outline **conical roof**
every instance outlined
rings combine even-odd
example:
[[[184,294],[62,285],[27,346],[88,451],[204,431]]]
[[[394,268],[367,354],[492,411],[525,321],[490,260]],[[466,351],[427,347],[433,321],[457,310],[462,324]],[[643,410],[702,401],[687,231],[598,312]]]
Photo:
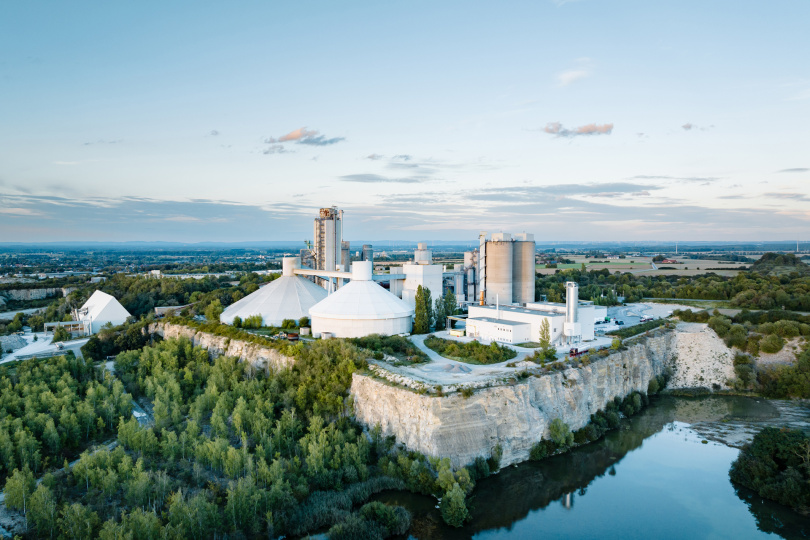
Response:
[[[309,280],[297,275],[284,275],[274,281],[233,304],[223,311],[220,317],[221,323],[232,324],[236,315],[244,320],[248,317],[261,314],[264,325],[280,325],[284,319],[292,319],[297,320],[303,317],[308,317],[310,308],[327,297],[327,291]]]
[[[355,262],[353,266],[352,281],[342,287],[314,306],[310,310],[310,316],[331,319],[391,319],[412,316],[415,311],[410,305],[371,280],[371,268],[369,262],[367,268],[360,262]]]

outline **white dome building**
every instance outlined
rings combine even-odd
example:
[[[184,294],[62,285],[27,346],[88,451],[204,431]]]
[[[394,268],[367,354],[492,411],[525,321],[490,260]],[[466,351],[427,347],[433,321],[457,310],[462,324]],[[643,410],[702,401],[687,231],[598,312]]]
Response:
[[[310,308],[327,297],[327,291],[306,278],[293,274],[294,268],[300,267],[300,257],[285,257],[283,261],[283,269],[281,277],[229,306],[220,316],[220,321],[225,324],[233,324],[234,318],[238,316],[243,320],[254,315],[261,315],[265,326],[280,326],[284,319],[292,319],[297,321],[301,318],[309,315]]]
[[[361,337],[373,334],[393,335],[411,332],[414,310],[408,303],[400,299],[372,280],[372,261],[360,261],[352,263],[352,276],[351,281],[311,308],[310,313],[313,336],[328,332],[339,338]]]

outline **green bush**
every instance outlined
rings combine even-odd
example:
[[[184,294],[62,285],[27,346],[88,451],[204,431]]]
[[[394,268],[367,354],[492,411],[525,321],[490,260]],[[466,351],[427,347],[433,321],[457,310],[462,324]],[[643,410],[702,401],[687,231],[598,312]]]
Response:
[[[770,334],[761,340],[759,347],[762,352],[771,354],[779,352],[783,348],[784,344],[784,340],[780,336],[776,334]]]
[[[810,438],[800,430],[792,430],[769,427],[759,432],[754,438],[751,444],[745,446],[732,464],[729,474],[732,481],[755,491],[761,496],[778,502],[805,514],[810,513]]]
[[[477,364],[493,364],[507,361],[517,356],[517,353],[512,349],[494,342],[489,345],[484,345],[478,341],[462,342],[440,338],[430,335],[424,341],[425,345],[432,350],[445,357],[468,363]]]

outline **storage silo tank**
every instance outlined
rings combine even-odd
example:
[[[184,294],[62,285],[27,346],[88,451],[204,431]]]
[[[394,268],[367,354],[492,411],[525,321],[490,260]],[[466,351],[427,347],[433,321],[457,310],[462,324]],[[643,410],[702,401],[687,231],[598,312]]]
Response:
[[[514,234],[513,253],[513,285],[512,302],[521,304],[535,302],[535,258],[536,246],[533,234],[523,233]]]
[[[578,306],[579,302],[578,293],[578,284],[575,282],[565,282],[566,294],[566,315],[564,325],[564,333],[567,338],[569,343],[577,342],[581,340],[582,331],[580,322],[578,320]]]
[[[513,288],[512,282],[513,274],[513,244],[510,233],[497,233],[492,235],[491,240],[486,243],[485,265],[486,277],[485,287],[486,287],[485,297],[487,304],[494,304],[498,302],[502,304],[509,304],[513,302],[512,296]]]

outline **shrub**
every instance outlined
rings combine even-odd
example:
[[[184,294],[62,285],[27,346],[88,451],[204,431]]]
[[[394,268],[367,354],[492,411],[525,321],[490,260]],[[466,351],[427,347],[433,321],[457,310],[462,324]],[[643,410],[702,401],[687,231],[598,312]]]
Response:
[[[810,438],[801,431],[768,427],[759,432],[754,438],[751,444],[745,446],[732,464],[729,474],[732,481],[743,485],[755,491],[761,496],[806,513],[810,510]]]
[[[469,517],[469,513],[466,506],[466,495],[458,483],[455,483],[450,490],[447,491],[441,501],[440,508],[442,516],[445,522],[451,526],[458,527],[462,526]]]
[[[503,362],[514,358],[517,354],[513,349],[500,345],[494,341],[488,346],[476,341],[468,342],[461,342],[440,338],[430,335],[424,341],[425,345],[439,354],[443,356],[465,362],[476,364],[490,364]]]
[[[568,425],[559,418],[555,418],[549,425],[549,434],[551,439],[557,446],[559,448],[563,450],[573,445],[574,440],[574,436],[571,432]]]
[[[781,337],[776,334],[770,334],[763,339],[760,343],[760,351],[771,354],[779,352],[784,346],[784,341]]]
[[[297,324],[295,320],[291,319],[284,319],[281,324],[281,328],[287,330],[292,330],[297,328]]]

